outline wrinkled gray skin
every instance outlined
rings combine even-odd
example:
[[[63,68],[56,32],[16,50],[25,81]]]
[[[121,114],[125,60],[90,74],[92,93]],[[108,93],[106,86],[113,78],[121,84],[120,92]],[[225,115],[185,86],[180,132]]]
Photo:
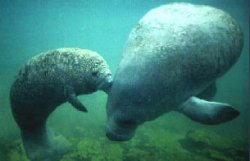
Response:
[[[130,34],[110,92],[108,97],[107,110],[108,118],[106,128],[106,134],[109,139],[119,141],[129,140],[134,136],[137,126],[147,121],[153,120],[163,114],[174,110],[184,114],[193,120],[201,123],[210,125],[222,123],[231,120],[240,114],[230,105],[217,102],[210,102],[202,99],[207,99],[212,98],[216,91],[215,83],[216,79],[224,74],[236,61],[240,55],[243,45],[243,35],[239,25],[231,16],[221,10],[209,6],[195,5],[184,3],[174,3],[172,4],[164,5],[150,11],[142,18]]]
[[[110,70],[104,59],[97,53],[89,50],[76,48],[60,48],[62,49],[53,50],[36,56],[29,61],[20,70],[11,88],[10,95],[11,106],[13,115],[20,129],[23,142],[28,158],[32,161],[55,161],[60,159],[61,155],[69,150],[70,146],[68,142],[61,136],[56,136],[46,128],[46,121],[48,117],[56,108],[58,106],[68,101],[75,108],[80,111],[87,112],[86,108],[77,98],[78,95],[87,94],[100,90],[106,91],[107,93],[112,83],[112,79]]]

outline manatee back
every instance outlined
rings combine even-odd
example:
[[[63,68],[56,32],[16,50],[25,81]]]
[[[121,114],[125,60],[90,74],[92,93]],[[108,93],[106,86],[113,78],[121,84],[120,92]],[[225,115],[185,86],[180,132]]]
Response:
[[[161,59],[166,62],[171,56],[183,59],[191,58],[199,60],[208,61],[216,68],[218,73],[221,73],[229,68],[237,59],[240,56],[243,45],[243,35],[239,25],[230,15],[223,11],[209,6],[199,5],[194,5],[186,3],[174,3],[172,4],[164,5],[160,7],[153,9],[144,16],[130,34],[124,51],[123,58],[128,59],[126,58],[146,59],[147,56],[157,60]]]
[[[225,73],[237,60],[241,53],[243,45],[243,35],[239,25],[230,15],[223,11],[209,6],[199,5],[194,5],[186,3],[175,3],[161,6],[150,11],[142,18],[130,34],[124,50],[123,57],[121,61],[115,77],[114,86],[122,81],[122,84],[134,84],[143,93],[153,98],[161,99],[161,96],[166,96],[165,100],[173,100],[173,98],[179,98],[175,102],[186,99],[191,96],[199,93],[209,84]]]
[[[88,83],[92,81],[90,81],[91,71],[94,67],[96,62],[99,61],[105,65],[106,63],[101,56],[95,52],[86,49],[72,48],[62,48],[53,50],[39,54],[28,61],[20,70],[11,88],[10,95],[12,102],[18,101],[29,100],[27,103],[38,103],[45,100],[50,106],[53,101],[57,105],[65,101],[64,90],[64,85],[72,85],[75,89],[76,94],[82,94],[94,92],[96,89],[92,88],[91,84]]]

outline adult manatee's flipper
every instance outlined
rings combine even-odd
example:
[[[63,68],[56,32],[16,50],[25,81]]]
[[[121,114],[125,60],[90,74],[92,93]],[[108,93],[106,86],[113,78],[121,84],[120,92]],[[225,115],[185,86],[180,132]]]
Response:
[[[224,122],[229,121],[233,119],[239,115],[239,112],[232,107],[231,105],[223,103],[215,102],[211,102],[200,99],[196,97],[191,97],[185,102],[179,106],[178,111],[184,114],[193,120],[199,122],[203,124],[211,124],[209,125],[219,124]]]
[[[67,99],[68,102],[74,107],[78,110],[83,112],[87,112],[87,109],[78,99],[72,86],[66,85],[64,88],[64,94]]]

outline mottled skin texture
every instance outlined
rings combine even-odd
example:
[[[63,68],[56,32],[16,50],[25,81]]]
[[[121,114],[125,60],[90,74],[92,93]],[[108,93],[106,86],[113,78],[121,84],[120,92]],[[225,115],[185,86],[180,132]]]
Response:
[[[124,50],[123,56],[115,76],[113,85],[108,98],[107,109],[108,120],[106,128],[107,136],[112,140],[128,140],[133,136],[137,126],[147,121],[152,120],[167,112],[174,110],[183,110],[181,104],[194,96],[198,95],[211,86],[214,86],[215,80],[226,72],[235,63],[241,52],[243,44],[243,39],[242,32],[237,22],[229,15],[221,10],[207,6],[195,5],[184,3],[173,3],[175,4],[164,5],[148,12],[139,22],[130,34]],[[229,120],[239,115],[229,105],[223,104],[215,104],[223,107],[223,111],[228,111],[232,114],[229,118],[222,116]],[[202,123],[214,124],[226,121],[226,119],[212,122],[206,120]],[[200,100],[194,99],[185,105],[192,105]],[[202,105],[208,103],[200,101]],[[230,108],[230,110],[224,110],[224,108]],[[190,118],[200,120],[195,118]]]
[[[46,121],[51,112],[62,103],[69,101],[76,109],[87,112],[85,108],[81,103],[76,96],[83,94],[88,94],[100,90],[108,91],[109,88],[112,82],[111,73],[105,61],[98,53],[88,50],[76,48],[62,48],[59,49],[40,54],[34,57],[23,66],[19,72],[11,88],[10,95],[11,106],[14,117],[21,130],[22,139],[28,156],[31,160],[57,160],[57,154],[62,153],[67,150],[60,147],[54,147],[53,139],[50,135],[46,128]]]

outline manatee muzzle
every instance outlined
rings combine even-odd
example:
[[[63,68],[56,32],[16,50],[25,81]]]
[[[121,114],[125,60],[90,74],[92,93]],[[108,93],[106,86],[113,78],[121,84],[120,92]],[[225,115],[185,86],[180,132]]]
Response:
[[[103,79],[100,80],[97,84],[97,88],[98,90],[102,90],[107,93],[108,93],[112,85],[113,81],[112,75],[111,74],[107,74],[107,76]]]
[[[134,126],[133,128],[127,128],[121,127],[115,123],[113,122],[109,122],[106,126],[106,136],[107,136],[109,140],[114,141],[127,141],[131,139],[135,134],[135,130]]]

